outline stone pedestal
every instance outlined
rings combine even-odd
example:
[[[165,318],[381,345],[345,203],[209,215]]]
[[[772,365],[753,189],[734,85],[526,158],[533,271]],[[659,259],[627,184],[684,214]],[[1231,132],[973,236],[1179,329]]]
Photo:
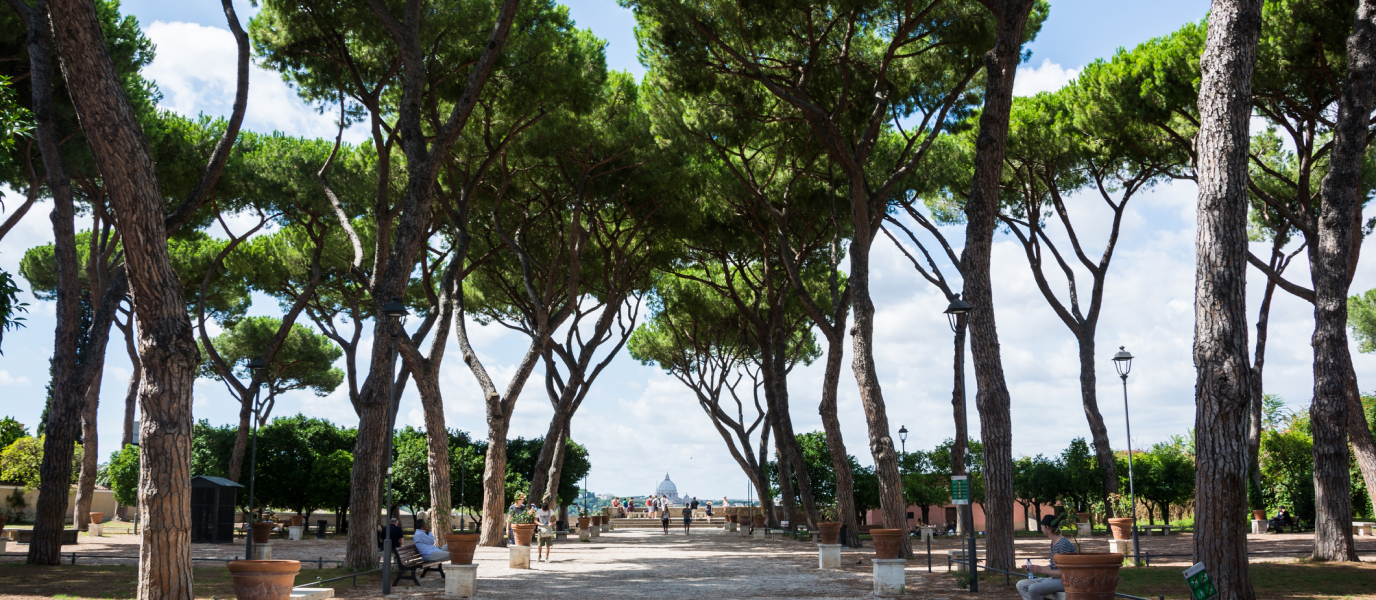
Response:
[[[1077,528],[1077,532],[1078,536],[1085,537],[1090,537],[1092,534],[1092,524],[1087,522],[1080,522],[1076,524]]]
[[[832,545],[818,544],[819,554],[819,568],[826,569],[840,569],[840,550],[842,546],[839,544]]]
[[[292,600],[323,600],[334,597],[334,588],[292,588],[289,598]]]
[[[556,541],[567,541],[568,531],[564,530],[560,530],[556,532]]]
[[[921,534],[920,541],[924,541],[923,542],[931,540],[934,536],[935,532],[935,526],[923,526],[920,528]]]
[[[1267,532],[1267,520],[1253,519],[1251,522],[1251,534],[1263,534]]]
[[[750,535],[750,531],[748,526],[743,524],[738,525],[738,532],[741,537],[746,537]]]
[[[1039,531],[1040,525],[1039,521],[1033,518],[1029,518],[1026,522],[1027,526],[1027,530],[1033,532]]]
[[[762,540],[766,539],[766,530],[763,528],[756,528],[753,534],[754,539],[758,540]]]
[[[873,559],[874,586],[873,591],[875,595],[884,596],[900,595],[905,594],[905,559]]]
[[[509,567],[515,569],[530,569],[530,560],[531,546],[509,546],[510,557],[509,562]]]
[[[1127,540],[1109,539],[1109,553],[1120,553],[1126,557],[1134,555],[1134,550],[1132,540]]]
[[[90,536],[99,537],[103,536],[103,523],[92,523],[88,525],[88,535]]]
[[[292,540],[298,541],[302,539],[303,535],[304,526],[288,526],[289,539]]]
[[[591,537],[591,533],[589,529],[578,529],[579,540],[585,542],[590,541]]]
[[[6,551],[6,547],[8,539],[4,537],[0,537],[0,554],[2,554]]]
[[[610,524],[606,523],[602,523],[599,527],[601,532],[606,532],[610,531]]]
[[[477,585],[476,575],[478,564],[462,565],[444,564],[443,568],[445,579],[445,596],[469,598],[476,595]]]
[[[726,524],[728,532],[738,532],[738,524],[734,522],[730,522]]]
[[[262,544],[254,543],[252,546],[252,554],[251,559],[256,560],[272,560],[272,547],[271,543],[266,543]]]
[[[594,525],[590,527],[591,538],[599,538],[601,530],[600,526]]]

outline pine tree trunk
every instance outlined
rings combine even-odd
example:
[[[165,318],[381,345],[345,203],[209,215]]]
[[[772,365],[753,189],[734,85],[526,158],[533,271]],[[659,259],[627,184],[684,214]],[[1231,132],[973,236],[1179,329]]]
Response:
[[[488,444],[483,479],[483,512],[479,544],[483,546],[499,547],[508,544],[505,532],[505,482],[507,467],[506,448],[509,419],[495,419],[489,416],[488,423]]]
[[[796,521],[795,516],[803,516],[811,529],[817,529],[818,513],[803,455],[792,425],[787,386],[787,370],[784,364],[785,346],[781,324],[773,329],[774,347],[774,358],[766,368],[773,367],[775,376],[766,379],[766,386],[771,386],[774,391],[771,412],[774,416],[773,423],[775,428],[776,444],[780,451],[779,461],[789,460],[793,479],[791,483],[797,484],[797,494],[803,505],[801,512],[795,512],[798,507],[790,506],[792,496],[785,496],[785,504],[789,509],[789,518],[791,523]]]
[[[53,209],[50,217],[53,227],[57,286],[56,291],[56,323],[52,361],[53,398],[45,433],[33,537],[26,561],[31,564],[58,564],[61,535],[68,509],[68,495],[72,478],[71,467],[85,399],[85,390],[80,387],[78,358],[80,285],[76,254],[73,204],[70,186],[58,145],[53,110],[52,90],[55,70],[47,17],[40,6],[20,15],[28,29],[27,49],[30,55],[35,135],[47,174],[47,183],[53,198]]]
[[[243,465],[248,446],[249,438],[252,427],[252,404],[255,400],[251,397],[240,401],[239,423],[236,433],[235,440],[228,466],[228,479],[238,483],[243,473]]]
[[[1010,571],[1014,565],[1013,464],[1012,459],[1010,397],[1003,372],[993,305],[990,265],[993,236],[999,213],[999,189],[1007,140],[1013,86],[1027,19],[1034,3],[1030,0],[987,0],[983,3],[993,12],[996,19],[995,47],[985,54],[985,98],[976,141],[975,167],[971,193],[966,205],[967,225],[961,270],[964,276],[964,299],[972,305],[968,318],[972,357],[977,381],[976,404],[981,420],[981,438],[984,445],[984,471],[988,567]]]
[[[1355,248],[1360,241],[1360,217],[1363,201],[1361,186],[1362,164],[1368,141],[1367,122],[1376,98],[1376,0],[1364,0],[1358,4],[1352,32],[1347,40],[1348,70],[1340,101],[1328,171],[1321,183],[1322,205],[1318,221],[1318,245],[1310,249],[1314,286],[1315,327],[1312,344],[1314,351],[1314,396],[1312,410],[1316,518],[1314,560],[1357,561],[1351,528],[1352,518],[1350,464],[1346,434],[1357,420],[1348,418],[1351,368],[1347,334],[1347,297]]]
[[[428,368],[422,371],[413,370],[417,389],[420,393],[424,415],[427,444],[427,464],[432,515],[432,531],[445,536],[450,530],[451,491],[448,439],[437,370]],[[447,337],[445,328],[439,328],[436,333],[436,337]]]
[[[386,394],[374,390],[379,379],[385,385],[384,374],[391,371],[385,367],[371,371],[360,393],[359,427],[354,450],[349,508],[351,521],[348,531],[345,568],[364,570],[375,568],[379,558],[376,545],[376,533],[383,501],[380,492],[383,474],[389,410]],[[386,335],[385,331],[377,328],[374,335]]]
[[[870,450],[879,484],[880,511],[884,528],[906,529],[906,504],[903,497],[902,482],[879,379],[874,359],[873,336],[875,308],[869,291],[869,265],[871,245],[873,239],[869,201],[864,176],[850,177],[852,218],[855,230],[854,240],[850,246],[850,269],[848,283],[850,287],[854,320],[852,335],[852,368],[866,416]],[[900,556],[909,557],[913,554],[909,536],[901,536]]]
[[[1196,140],[1198,181],[1194,362],[1196,366],[1196,479],[1194,561],[1206,563],[1222,600],[1249,600],[1255,597],[1248,570],[1247,543],[1241,520],[1246,508],[1246,435],[1252,380],[1248,356],[1246,301],[1249,121],[1251,113],[1251,83],[1261,22],[1262,0],[1215,0],[1210,11],[1206,46],[1200,61],[1202,74],[1198,105],[1201,126]]]
[[[828,340],[827,361],[825,367],[821,401],[819,411],[826,436],[828,450],[836,480],[836,500],[839,518],[846,527],[847,536],[839,542],[851,548],[860,548],[858,526],[854,501],[854,487],[850,459],[843,440],[837,413],[837,398],[840,372],[843,361],[843,336],[838,335]],[[839,323],[836,328],[840,331],[844,323]]]
[[[1109,494],[1118,493],[1119,483],[1113,451],[1110,445],[1107,430],[1100,410],[1097,403],[1097,382],[1095,360],[1096,343],[1092,329],[1079,339],[1080,379],[1083,408],[1090,428],[1097,463],[1103,472],[1102,484],[1103,498],[1107,498]],[[1112,503],[1105,503],[1106,507]]]
[[[793,482],[794,472],[791,461],[784,455],[776,428],[776,471],[780,498],[782,502],[787,520],[791,519],[796,511],[796,495],[793,488]],[[772,528],[780,528],[781,523],[772,510],[767,516],[767,527]]]
[[[1374,440],[1361,403],[1361,397],[1356,376],[1352,366],[1350,352],[1347,356],[1348,362],[1348,406],[1347,410],[1348,426],[1347,433],[1368,493],[1368,500],[1372,509],[1376,512],[1376,494],[1369,490],[1376,490],[1376,440]]]
[[[89,515],[94,495],[99,455],[97,417],[100,387],[103,373],[98,371],[91,385],[87,390],[86,399],[81,418],[83,457],[76,491],[73,521],[75,528],[79,530],[87,530],[90,519]],[[98,353],[93,359],[103,362],[103,353]]]
[[[557,408],[552,416],[537,460],[527,498],[541,506],[547,506],[557,495],[557,490],[550,492],[551,474],[556,467],[555,456],[562,448],[566,429],[572,416]],[[571,393],[576,387],[571,384],[565,387],[567,393]],[[561,399],[557,399],[555,404],[566,405]]]
[[[1265,360],[1265,351],[1268,338],[1270,308],[1276,287],[1275,281],[1267,277],[1256,327],[1257,333],[1252,370],[1252,401],[1249,414],[1248,441],[1249,476],[1253,487],[1257,490],[1256,502],[1249,505],[1254,510],[1261,510],[1265,508],[1260,495],[1262,480],[1259,459],[1260,440],[1262,432],[1264,393],[1263,377]],[[1276,265],[1275,257],[1278,253],[1278,249],[1273,249],[1272,268]]]
[[[563,464],[567,448],[568,432],[567,427],[554,442],[555,449],[550,467],[548,471],[548,480],[542,498],[543,506],[557,505],[561,482]]]

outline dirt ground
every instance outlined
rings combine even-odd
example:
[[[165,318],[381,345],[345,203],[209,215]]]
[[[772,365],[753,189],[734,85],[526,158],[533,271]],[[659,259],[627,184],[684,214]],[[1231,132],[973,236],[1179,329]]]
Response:
[[[842,551],[842,569],[824,571],[817,569],[817,550],[814,544],[784,540],[754,541],[716,527],[698,527],[686,537],[679,528],[666,535],[652,529],[624,529],[603,534],[591,543],[561,542],[555,546],[551,563],[533,563],[530,570],[509,569],[507,548],[479,548],[475,557],[479,567],[479,595],[492,598],[640,598],[645,596],[711,598],[856,598],[872,596],[872,547]],[[134,535],[113,535],[97,539],[82,535],[78,546],[63,549],[78,552],[77,569],[55,570],[0,564],[0,598],[129,597],[133,569],[139,540]],[[908,593],[934,599],[969,597],[947,572],[946,552],[959,547],[958,540],[940,539],[931,543],[932,573],[928,572],[926,543],[915,543],[916,557],[907,568]],[[302,560],[298,584],[342,573],[327,562],[344,558],[344,539],[289,541],[274,539],[273,558]],[[237,558],[243,552],[240,544],[196,545],[192,549],[197,562],[197,597],[224,596],[228,582],[218,561]],[[1312,544],[1309,534],[1249,536],[1253,553],[1253,562],[1295,561],[1304,554],[1283,552],[1306,549]],[[1159,556],[1150,560],[1153,568],[1188,566],[1191,558],[1160,555],[1189,554],[1193,538],[1189,534],[1141,538],[1144,553]],[[403,583],[393,590],[399,596],[442,599],[443,581],[432,572],[419,588]],[[346,581],[335,585],[340,598],[378,598],[380,581],[374,576],[361,578],[356,588]],[[1018,537],[1018,560],[1044,561],[1050,545],[1044,538]],[[980,597],[1013,600],[1019,596],[996,575],[982,583]],[[1358,538],[1358,547],[1366,561],[1376,560],[1376,538]],[[0,563],[19,563],[28,546],[11,543]],[[1107,551],[1107,539],[1097,536],[1080,540],[1085,551]]]

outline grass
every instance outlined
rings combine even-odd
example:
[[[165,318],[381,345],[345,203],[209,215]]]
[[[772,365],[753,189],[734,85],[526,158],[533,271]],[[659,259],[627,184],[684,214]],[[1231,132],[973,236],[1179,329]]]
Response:
[[[30,597],[81,599],[133,599],[136,595],[138,573],[136,567],[117,565],[79,565],[39,566],[20,563],[2,563],[0,567],[0,581],[5,581],[2,594],[7,598]],[[194,569],[194,589],[196,599],[234,598],[232,580],[225,565],[199,566]],[[348,569],[330,568],[320,570],[303,568],[296,580],[296,584],[307,584],[319,578],[327,579],[351,574]],[[378,574],[359,576],[359,586],[379,584]],[[321,587],[348,588],[352,585],[350,580],[323,583]]]

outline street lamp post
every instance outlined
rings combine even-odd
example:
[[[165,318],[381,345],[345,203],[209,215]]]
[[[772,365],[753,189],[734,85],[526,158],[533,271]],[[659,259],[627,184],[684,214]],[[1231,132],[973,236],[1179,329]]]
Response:
[[[254,485],[256,477],[256,443],[258,431],[261,396],[263,380],[267,363],[259,356],[251,360],[247,366],[254,380],[257,380],[252,401],[250,405],[254,416],[251,445],[248,496],[248,511],[246,521],[245,560],[252,560],[252,532],[254,519],[253,515],[254,503]]]
[[[898,431],[900,439],[902,451],[906,455],[906,439],[908,432],[905,426],[900,425],[900,431]]]
[[[965,407],[964,359],[965,347],[965,335],[967,316],[973,306],[961,299],[957,293],[944,312],[948,317],[948,321],[955,336],[956,354],[956,377],[958,389],[960,410],[960,430],[965,433],[966,439],[958,439],[954,442],[964,447],[968,438],[968,419]],[[978,565],[972,507],[968,502],[965,506],[966,525],[968,536],[968,551],[966,555],[970,569],[970,592],[978,592]]]
[[[1134,554],[1134,564],[1141,564],[1138,528],[1136,519],[1135,488],[1133,473],[1133,463],[1130,428],[1130,419],[1128,411],[1128,401],[1126,384],[1132,361],[1134,357],[1120,345],[1120,350],[1114,357],[1115,368],[1123,382],[1126,434],[1128,439],[1127,444],[1128,451],[1130,499],[1133,523],[1132,524],[1132,539]]]
[[[382,307],[382,315],[386,322],[391,340],[391,351],[388,375],[390,384],[389,399],[388,431],[385,446],[384,458],[386,466],[385,479],[386,491],[384,513],[389,516],[392,503],[392,448],[396,415],[399,405],[399,400],[397,396],[395,367],[398,354],[397,338],[405,318],[409,313],[399,297],[394,297]],[[391,594],[391,565],[392,543],[390,532],[390,523],[384,520],[384,531],[382,576],[383,594]]]

